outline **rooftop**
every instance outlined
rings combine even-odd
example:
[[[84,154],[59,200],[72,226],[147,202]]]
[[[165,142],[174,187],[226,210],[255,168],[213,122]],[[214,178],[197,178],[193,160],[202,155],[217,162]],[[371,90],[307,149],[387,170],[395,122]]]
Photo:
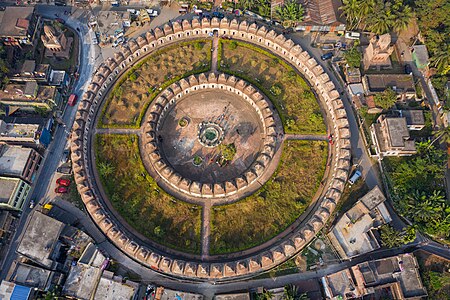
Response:
[[[50,257],[58,240],[59,236],[65,225],[61,222],[54,219],[37,211],[35,211],[32,218],[25,231],[19,245],[17,252],[25,256],[46,267],[50,268],[54,264]]]
[[[0,177],[0,203],[8,203],[12,194],[16,188],[20,181],[20,179],[3,177]]]
[[[415,88],[414,83],[413,76],[409,74],[371,74],[369,75],[365,75],[366,81],[367,79],[368,88],[370,92],[380,92],[384,91],[388,87],[392,88],[394,91],[403,92],[415,92]]]
[[[213,297],[217,300],[250,300],[250,298],[249,293],[236,293],[234,294],[230,294],[216,295]]]
[[[338,6],[338,1],[328,0],[303,0],[300,2],[302,6],[306,8],[306,14],[305,19],[303,23],[322,25],[327,25],[339,22],[336,15],[336,10]]]
[[[30,21],[32,17],[34,11],[34,7],[17,7],[7,6],[4,11],[0,11],[0,37],[6,37],[11,36],[13,37],[26,35],[29,24],[26,20]]]
[[[52,71],[50,75],[50,84],[53,85],[58,86],[62,84],[63,83],[66,72],[65,71],[53,70]]]
[[[27,164],[29,158],[33,150],[30,148],[26,148],[19,146],[14,146],[6,144],[0,144],[0,175],[5,175],[15,177],[20,177]]]
[[[40,101],[44,101],[50,99],[54,99],[57,91],[56,87],[54,86],[38,85],[36,81],[31,81],[23,84],[17,83],[7,84],[4,89],[0,91],[0,100],[11,100],[32,101],[36,100]]]
[[[160,299],[161,300],[174,300],[172,299],[181,300],[202,300],[204,295],[173,290],[160,287],[157,290],[157,295],[159,291],[160,294],[161,292]]]
[[[21,73],[33,73],[35,70],[36,64],[34,60],[25,60],[23,64],[21,69]]]
[[[96,300],[107,300],[111,299],[118,300],[127,300],[132,299],[135,293],[139,286],[138,284],[133,282],[127,281],[124,283],[122,283],[122,278],[113,276],[112,272],[104,271],[104,275],[101,277],[100,281],[96,290],[95,297]]]
[[[40,125],[36,124],[25,124],[7,123],[3,122],[5,121],[0,120],[0,138],[2,137],[25,138],[35,138],[37,134],[40,127]]]
[[[52,271],[41,268],[27,264],[21,263],[17,263],[13,272],[10,278],[10,280],[20,284],[41,289],[45,289],[49,283],[50,278]]]
[[[385,198],[378,185],[364,196],[349,210],[341,217],[328,235],[333,245],[336,249],[341,257],[346,258],[372,251],[380,247],[379,243],[373,235],[371,230],[391,221],[391,218],[384,204]]]
[[[328,287],[327,291],[330,293],[334,300],[334,297],[350,295],[357,297],[361,296],[361,293],[356,289],[356,285],[354,283],[349,269],[345,269],[345,270],[335,273],[329,275],[324,278]]]
[[[425,121],[424,114],[422,110],[402,110],[402,114],[406,119],[407,126],[408,125],[425,125]]]
[[[8,300],[6,299],[15,300],[26,300],[30,299],[30,294],[31,296],[32,292],[31,288],[23,286],[4,280],[2,280],[0,287],[0,299],[4,300],[2,299]]]
[[[429,62],[429,57],[426,45],[417,45],[413,46],[413,57],[417,62],[419,65],[419,67],[426,66]]]
[[[71,267],[65,283],[63,287],[63,294],[74,297],[81,300],[89,300],[94,292],[95,287],[98,281],[101,274],[101,270],[99,268],[79,263],[76,265]]]

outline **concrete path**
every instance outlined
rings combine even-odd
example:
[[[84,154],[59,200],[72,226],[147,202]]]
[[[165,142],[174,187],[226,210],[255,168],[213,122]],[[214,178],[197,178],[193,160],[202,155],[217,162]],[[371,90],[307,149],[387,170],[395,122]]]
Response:
[[[205,205],[203,206],[202,213],[202,225],[201,236],[202,250],[201,252],[202,260],[204,260],[209,257],[210,232],[211,212],[211,203],[207,201],[205,201]]]
[[[218,36],[214,35],[212,45],[212,50],[211,61],[212,59],[211,66],[211,71],[215,73],[219,72],[218,71],[218,52],[219,40]]]
[[[328,139],[327,135],[317,135],[311,134],[313,135],[294,134],[285,134],[284,138],[286,139],[284,140],[314,140],[323,141],[327,141]]]
[[[142,130],[138,129],[120,128],[95,128],[94,134],[131,134],[140,135]]]

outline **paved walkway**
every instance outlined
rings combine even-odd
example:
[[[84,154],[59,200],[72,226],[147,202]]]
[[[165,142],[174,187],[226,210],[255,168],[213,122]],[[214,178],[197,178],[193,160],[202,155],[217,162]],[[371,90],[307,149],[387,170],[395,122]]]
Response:
[[[202,250],[201,252],[202,260],[204,260],[209,257],[210,232],[211,214],[211,206],[212,206],[210,202],[205,201],[202,211],[202,225],[201,236]]]
[[[286,139],[284,140],[314,140],[323,141],[327,141],[328,139],[327,135],[317,135],[311,134],[313,135],[294,134],[285,134],[284,138]]]
[[[141,129],[137,129],[121,128],[95,128],[94,130],[94,134],[133,134],[140,135],[141,133]]]
[[[219,39],[217,35],[214,35],[212,45],[212,50],[211,61],[212,59],[211,66],[211,71],[215,73],[219,72],[218,71],[218,53]]]

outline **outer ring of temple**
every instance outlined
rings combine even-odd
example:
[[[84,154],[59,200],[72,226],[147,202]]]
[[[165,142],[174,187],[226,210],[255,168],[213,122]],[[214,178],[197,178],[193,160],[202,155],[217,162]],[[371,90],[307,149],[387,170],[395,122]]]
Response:
[[[164,181],[158,181],[165,190],[175,196],[179,196],[179,191],[185,195],[184,199],[193,202],[201,198],[216,199],[223,203],[229,203],[237,200],[259,189],[262,183],[266,182],[272,174],[268,174],[269,169],[273,172],[276,168],[268,168],[273,164],[278,165],[279,157],[273,159],[276,152],[279,148],[281,143],[277,138],[282,131],[281,121],[276,111],[272,109],[273,105],[267,98],[254,87],[243,80],[223,74],[217,76],[213,73],[207,74],[203,73],[196,76],[192,75],[175,83],[160,93],[161,96],[156,99],[150,107],[146,115],[143,126],[143,133],[141,141],[141,149],[149,159],[150,164],[143,162],[149,172],[155,179],[156,175]],[[248,169],[235,177],[223,182],[207,183],[197,182],[183,176],[176,171],[165,158],[163,152],[158,143],[159,132],[166,116],[179,101],[183,101],[183,96],[207,90],[225,91],[234,94],[249,104],[258,117],[260,125],[263,130],[261,138],[264,142],[261,151]],[[201,139],[205,128],[213,128],[217,133],[217,138],[213,141],[214,145],[203,145],[207,147],[214,147],[221,143],[225,133],[219,125],[211,122],[204,122],[200,125],[198,138]]]
[[[229,20],[225,18],[221,20],[211,19],[174,22],[157,28],[131,41],[110,59],[106,60],[96,71],[79,105],[72,131],[71,146],[74,175],[78,190],[91,218],[116,247],[133,259],[141,264],[164,274],[184,279],[225,281],[253,276],[268,270],[287,260],[304,248],[322,228],[340,200],[350,168],[351,150],[349,125],[343,103],[334,85],[317,61],[299,46],[284,36],[255,23],[239,22],[235,19]],[[143,56],[156,50],[163,46],[187,39],[204,38],[215,32],[263,47],[281,57],[290,64],[308,80],[325,110],[329,121],[329,133],[334,135],[336,143],[330,145],[331,155],[329,162],[329,172],[321,194],[314,207],[310,207],[300,225],[296,227],[292,233],[277,239],[262,251],[247,257],[227,258],[214,262],[179,259],[174,255],[163,252],[147,244],[143,243],[130,232],[110,213],[110,208],[98,189],[93,171],[92,160],[93,152],[91,131],[94,130],[96,116],[104,96],[115,83],[118,77]]]

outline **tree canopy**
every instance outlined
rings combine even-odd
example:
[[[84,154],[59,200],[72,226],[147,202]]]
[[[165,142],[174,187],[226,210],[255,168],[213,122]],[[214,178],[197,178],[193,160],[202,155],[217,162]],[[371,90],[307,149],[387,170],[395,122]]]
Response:
[[[386,90],[380,93],[377,93],[374,97],[375,105],[385,110],[389,109],[395,105],[397,98],[396,92],[391,88],[387,88]]]
[[[359,68],[361,63],[362,57],[361,53],[357,48],[356,46],[352,47],[352,48],[345,52],[344,57],[346,61],[349,66],[355,68]]]
[[[303,20],[304,14],[305,12],[303,6],[296,1],[294,0],[289,0],[285,2],[283,6],[279,7],[278,8],[277,6],[276,13],[279,18],[283,23],[283,26],[287,27],[291,27],[295,25],[295,23],[300,22]]]

